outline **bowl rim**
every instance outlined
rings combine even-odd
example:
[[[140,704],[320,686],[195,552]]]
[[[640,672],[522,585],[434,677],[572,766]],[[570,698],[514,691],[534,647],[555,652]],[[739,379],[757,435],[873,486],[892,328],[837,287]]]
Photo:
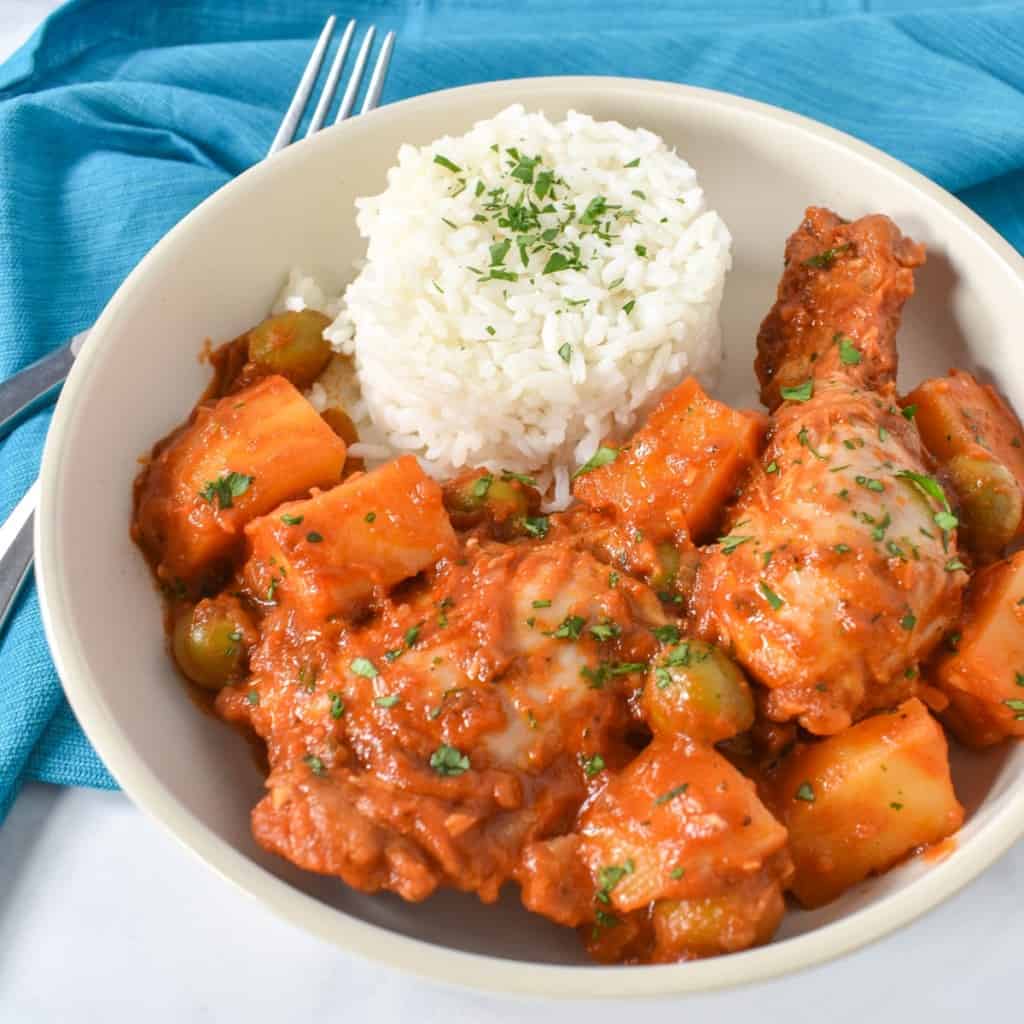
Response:
[[[107,703],[92,683],[61,574],[56,541],[64,455],[85,383],[127,297],[176,238],[198,220],[215,216],[221,204],[241,187],[284,170],[295,154],[328,143],[323,132],[255,165],[213,193],[166,234],[134,268],[105,307],[60,396],[45,445],[40,472],[41,494],[35,523],[36,573],[44,631],[65,692],[81,726],[130,800],[221,876],[285,920],[347,951],[443,984],[501,995],[566,998],[650,997],[711,990],[756,982],[826,962],[903,927],[959,890],[1004,853],[1024,832],[1024,784],[1008,797],[974,841],[959,848],[957,854],[878,903],[803,934],[739,953],[686,963],[630,968],[536,963],[468,952],[437,945],[363,921],[313,898],[262,868],[199,822],[138,757]],[[469,94],[494,96],[497,109],[511,102],[539,104],[553,94],[575,93],[574,105],[608,93],[663,98],[750,115],[813,136],[873,164],[936,203],[991,250],[1008,271],[1024,283],[1024,260],[1004,238],[959,200],[912,168],[870,145],[812,119],[761,102],[714,90],[656,80],[606,76],[548,76],[495,81],[430,92],[386,106],[331,131],[344,131],[352,124],[382,125],[412,116],[420,109],[458,102]]]

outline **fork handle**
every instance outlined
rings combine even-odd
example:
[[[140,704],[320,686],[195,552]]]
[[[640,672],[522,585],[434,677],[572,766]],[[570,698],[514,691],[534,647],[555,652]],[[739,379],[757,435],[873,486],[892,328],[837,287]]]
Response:
[[[61,385],[70,371],[74,358],[71,340],[50,354],[31,364],[9,378],[0,382],[0,437],[2,437],[20,421],[22,417],[45,401],[57,387]]]
[[[38,498],[39,485],[37,480],[17,504],[6,521],[0,527],[0,636],[17,596],[26,579],[33,560],[33,532],[34,514]]]

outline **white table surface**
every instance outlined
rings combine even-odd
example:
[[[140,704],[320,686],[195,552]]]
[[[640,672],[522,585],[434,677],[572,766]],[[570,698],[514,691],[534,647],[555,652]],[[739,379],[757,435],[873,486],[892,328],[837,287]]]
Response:
[[[349,956],[293,929],[213,874],[118,794],[31,785],[25,788],[0,832],[0,1022],[144,1022],[152,1024],[239,1020],[251,1024],[348,1020],[368,1024],[490,1022],[621,1024],[626,1013],[643,1012],[645,1024],[818,1021],[836,1024],[875,1022],[960,1021],[988,1016],[1017,1022],[1024,1014],[1020,980],[1024,945],[1024,844],[1019,844],[983,876],[943,906],[897,934],[842,960],[775,982],[729,992],[647,1002],[641,1006],[501,1000],[432,986]],[[53,0],[0,0],[0,60],[5,58],[57,2]]]

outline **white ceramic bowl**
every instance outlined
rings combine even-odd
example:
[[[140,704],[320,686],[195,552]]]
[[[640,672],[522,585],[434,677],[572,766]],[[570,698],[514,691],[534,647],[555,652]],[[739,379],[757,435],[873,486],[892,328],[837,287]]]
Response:
[[[756,402],[751,362],[757,325],[773,300],[785,240],[809,203],[829,205],[848,217],[883,210],[930,250],[900,336],[904,383],[955,365],[979,368],[995,379],[1019,410],[1024,408],[1024,353],[1019,334],[1024,317],[1024,263],[1001,238],[955,199],[916,173],[864,144],[803,118],[739,98],[668,84],[607,78],[552,78],[498,83],[437,93],[384,108],[294,146],[224,187],[169,233],[132,273],[105,310],[60,399],[45,451],[37,528],[38,574],[46,632],[70,701],[89,737],[128,795],[209,865],[292,922],[347,949],[430,977],[487,990],[541,995],[605,997],[693,991],[760,979],[831,958],[905,924],[980,873],[1024,831],[1024,745],[954,758],[957,789],[970,812],[952,855],[937,863],[916,858],[816,912],[791,911],[773,945],[731,956],[680,965],[630,968],[586,966],[573,933],[526,914],[513,891],[497,906],[485,907],[469,896],[445,892],[420,905],[353,892],[339,882],[305,874],[260,850],[250,836],[249,814],[263,783],[245,743],[225,725],[201,714],[188,699],[165,653],[160,601],[141,557],[129,540],[130,493],[139,455],[184,418],[207,379],[196,357],[204,338],[228,339],[262,318],[292,264],[333,277],[362,252],[354,223],[353,198],[379,191],[400,144],[462,131],[514,101],[558,117],[571,108],[658,132],[694,165],[707,192],[735,235],[735,263],[723,301],[727,364],[720,396],[735,403]]]

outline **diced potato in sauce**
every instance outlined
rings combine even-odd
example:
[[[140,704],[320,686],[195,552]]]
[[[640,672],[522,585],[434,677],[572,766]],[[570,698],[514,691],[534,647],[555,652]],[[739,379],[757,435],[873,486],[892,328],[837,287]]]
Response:
[[[251,553],[244,570],[247,583],[256,598],[271,605],[287,601],[316,619],[356,611],[371,598],[375,588],[389,589],[456,551],[455,535],[444,508],[440,486],[425,475],[414,457],[405,456],[369,473],[353,476],[338,486],[304,501],[290,503],[251,523],[246,531]]]
[[[949,772],[947,742],[941,728],[917,698],[905,702],[896,711],[875,715],[830,738],[799,748],[786,758],[771,785],[772,806],[789,831],[789,846],[796,869],[791,888],[802,904],[810,908],[826,904],[869,875],[886,870],[917,847],[938,842],[959,829],[964,814],[954,792]]]
[[[948,377],[926,380],[905,398],[904,406],[912,411],[924,444],[944,469],[957,494],[962,510],[962,535],[967,548],[982,562],[997,558],[1004,547],[1024,531],[1024,430],[1018,418],[992,387],[982,385],[969,373],[953,369]]]
[[[211,405],[200,406],[189,423],[157,448],[137,485],[133,535],[151,560],[161,581],[170,586],[196,592],[217,579],[241,549],[242,530],[249,521],[270,511],[283,501],[304,496],[314,487],[330,487],[340,479],[347,447],[292,384],[280,376],[270,376]]]
[[[620,942],[635,928],[625,926],[618,937],[610,931],[631,921],[631,913],[653,906],[655,920],[654,947],[642,956],[649,960],[676,960],[718,952],[730,947],[729,933],[736,934],[735,948],[770,937],[782,914],[782,884],[790,872],[785,831],[758,799],[754,785],[713,749],[683,738],[657,738],[607,786],[581,816],[579,855],[588,866],[595,886],[595,925],[588,937],[588,950],[598,959],[614,959],[621,955]],[[744,901],[736,896],[755,889],[758,898]],[[731,916],[728,927],[717,926]]]
[[[988,746],[1008,736],[1024,736],[1024,550],[1009,559],[981,570],[970,583],[964,616],[958,631],[947,638],[947,651],[939,659],[932,674],[933,680],[950,699],[950,706],[942,718],[961,740],[974,747]]]
[[[664,396],[627,446],[620,450],[601,448],[595,468],[578,472],[574,487],[575,496],[595,509],[611,509],[616,516],[662,539],[686,528],[697,543],[710,539],[721,516],[723,505],[734,492],[746,469],[758,458],[764,431],[763,418],[732,409],[708,397],[694,378],[689,378]]]

